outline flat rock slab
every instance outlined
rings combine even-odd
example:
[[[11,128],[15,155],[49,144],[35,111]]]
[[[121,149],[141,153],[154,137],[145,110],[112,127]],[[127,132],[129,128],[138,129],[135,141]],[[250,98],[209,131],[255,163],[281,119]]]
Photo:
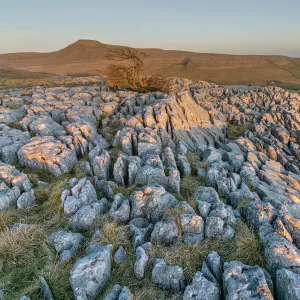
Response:
[[[45,171],[57,177],[63,174],[67,173],[71,171],[75,165],[77,161],[76,153],[74,148],[70,149],[64,144],[60,141],[51,136],[44,137],[35,137],[30,139],[28,143],[23,146],[18,152],[18,157],[21,165],[35,170]]]

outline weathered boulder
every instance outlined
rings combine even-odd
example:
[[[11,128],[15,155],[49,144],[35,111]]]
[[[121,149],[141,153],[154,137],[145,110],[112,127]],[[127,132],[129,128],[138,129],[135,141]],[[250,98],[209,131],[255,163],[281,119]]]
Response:
[[[71,286],[73,290],[75,300],[92,299],[90,300],[96,299],[99,295],[101,291],[109,279],[111,275],[111,257],[112,245],[105,245],[88,255],[84,257],[77,260],[74,265],[70,272],[70,280]]]
[[[248,204],[244,206],[240,209],[241,214],[245,219],[248,225],[258,231],[260,226],[266,223],[271,223],[275,220],[277,216],[277,212],[276,210],[270,203],[266,202],[257,201],[253,201]]]
[[[107,210],[108,203],[106,199],[104,198],[97,202],[93,202],[92,204],[83,206],[73,215],[71,217],[69,220],[69,227],[74,230],[86,230],[90,228],[97,217],[102,214]]]
[[[175,243],[178,239],[179,232],[174,217],[167,217],[156,223],[151,234],[151,243],[156,244],[162,244],[169,245]]]
[[[211,203],[216,203],[220,202],[220,200],[218,194],[214,188],[210,187],[203,187],[201,186],[195,191],[194,196],[195,200],[198,201],[203,201],[213,204]]]
[[[64,231],[58,231],[49,235],[48,238],[49,241],[55,248],[60,257],[61,262],[65,263],[69,261],[79,250],[82,246],[85,240],[85,239],[80,233],[76,233]]]
[[[224,263],[224,269],[223,282],[224,292],[226,299],[230,300],[239,299],[264,299],[269,300],[273,299],[273,297],[266,280],[264,272],[260,267],[256,266],[248,266],[238,261],[233,261]]]
[[[81,178],[78,182],[74,182],[75,184],[71,189],[69,194],[66,198],[63,203],[64,208],[64,212],[67,214],[73,214],[77,212],[80,208],[84,206],[92,203],[98,201],[97,196],[95,188],[89,180],[85,178]]]
[[[267,264],[267,268],[273,277],[275,277],[276,271],[282,268],[286,268],[299,274],[300,274],[300,252],[291,242],[287,240],[282,236],[275,232],[270,224],[266,223],[260,227],[259,232],[259,236],[264,248],[264,256]]]
[[[192,284],[187,286],[184,292],[183,299],[186,300],[190,300],[194,299],[199,300],[219,300],[221,295],[219,287],[216,283],[210,281],[206,278],[205,278],[201,272],[197,272],[193,278]]]
[[[181,214],[180,217],[180,221],[182,233],[183,242],[187,244],[196,244],[201,242],[203,238],[204,232],[204,221],[201,216],[200,216],[193,214]]]
[[[42,299],[53,300],[54,300],[52,293],[48,284],[44,278],[45,277],[40,277],[39,280],[40,286],[42,297]]]
[[[140,280],[141,279],[144,277],[145,273],[145,271],[149,258],[145,250],[140,246],[136,248],[136,260],[134,266],[134,273],[136,278]]]
[[[115,263],[118,265],[119,265],[125,262],[127,258],[127,255],[125,250],[123,246],[120,246],[116,252],[115,253],[113,258]]]
[[[99,180],[103,180],[107,181],[109,178],[109,173],[111,164],[111,160],[110,155],[106,150],[102,149],[98,146],[97,145],[89,154],[89,156],[90,162],[92,166],[94,174],[97,178]]]
[[[186,287],[184,273],[182,268],[178,266],[169,266],[165,264],[164,260],[160,259],[154,259],[153,264],[154,262],[154,267],[152,271],[152,279],[155,284],[160,288],[176,292],[183,290]]]
[[[163,216],[165,211],[169,208],[175,206],[178,202],[175,197],[166,191],[165,188],[159,185],[155,184],[156,185],[149,185],[142,188],[138,189],[130,195],[129,199],[131,204],[131,219],[136,218],[145,217],[150,219],[154,223],[158,222]]]
[[[132,246],[135,251],[137,247],[142,245],[145,243],[146,235],[152,230],[153,226],[149,221],[147,218],[134,218],[136,219],[132,219],[130,223],[130,229],[132,236]]]
[[[15,168],[15,167],[0,161],[0,211],[6,210],[10,208],[10,207],[25,208],[34,204],[35,204],[35,198],[31,183],[26,175]]]
[[[68,173],[72,170],[77,162],[76,152],[74,148],[69,148],[64,144],[58,140],[53,137],[49,136],[43,137],[35,137],[30,139],[29,142],[22,146],[18,152],[18,156],[20,164],[25,167],[35,170],[47,172],[55,176],[59,176],[63,174]]]
[[[222,280],[222,274],[223,274],[221,261],[221,257],[214,251],[212,251],[212,252],[208,254],[206,261],[207,266],[210,271],[219,284],[221,284]]]

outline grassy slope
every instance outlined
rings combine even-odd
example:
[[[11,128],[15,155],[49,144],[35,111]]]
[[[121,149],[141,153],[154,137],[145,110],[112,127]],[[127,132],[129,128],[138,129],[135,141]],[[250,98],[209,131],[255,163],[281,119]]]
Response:
[[[151,74],[180,77],[197,80],[204,80],[221,84],[264,84],[275,81],[279,85],[291,87],[300,88],[300,59],[281,56],[230,55],[214,54],[205,54],[182,51],[167,51],[159,49],[142,49],[150,56],[146,61],[145,71]],[[38,53],[24,53],[0,55],[0,64],[20,69],[37,72],[61,73],[72,74],[84,73],[91,74],[99,74],[105,69],[109,62],[105,59],[105,55],[112,46],[103,44],[96,41],[79,41],[61,50],[54,52],[42,54]]]

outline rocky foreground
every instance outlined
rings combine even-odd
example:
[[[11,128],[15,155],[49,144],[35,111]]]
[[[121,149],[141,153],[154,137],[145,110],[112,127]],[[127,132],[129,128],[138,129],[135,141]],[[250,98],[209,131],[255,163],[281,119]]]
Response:
[[[289,300],[300,299],[300,95],[273,87],[250,90],[229,89],[204,82],[194,82],[176,79],[173,94],[167,95],[158,92],[146,94],[125,91],[109,92],[93,87],[31,89],[27,96],[20,90],[0,93],[0,220],[1,237],[25,235],[39,227],[47,228],[45,247],[58,255],[53,260],[57,268],[54,274],[67,269],[69,282],[54,281],[47,268],[48,261],[39,266],[32,280],[39,278],[40,291],[27,289],[25,276],[14,279],[12,270],[20,267],[15,254],[11,258],[1,255],[0,295],[5,299],[109,299],[213,299],[270,299]],[[250,231],[257,240],[262,253],[253,252],[254,247],[238,248]],[[225,260],[222,245],[233,245],[239,236],[240,241],[233,250],[241,260]],[[194,261],[192,254],[202,250],[207,243],[216,243],[201,261]],[[263,257],[260,265],[250,265],[247,250],[256,259],[259,254]],[[175,254],[181,251],[180,261],[170,264],[166,253]],[[228,128],[243,129],[242,136],[233,139]],[[60,185],[55,199],[53,189],[63,177],[68,184]],[[56,289],[60,285],[67,290],[70,285],[70,293],[57,294]],[[115,237],[121,229],[127,231],[125,237]],[[32,218],[33,212],[42,215],[38,222]],[[1,219],[9,213],[14,216],[6,222]],[[123,276],[125,268],[131,271],[128,279]],[[188,273],[187,266],[194,265],[193,274]],[[21,251],[31,251],[34,240],[29,246]],[[44,249],[38,245],[37,257]],[[116,227],[108,229],[107,221]],[[48,203],[47,213],[43,210]]]

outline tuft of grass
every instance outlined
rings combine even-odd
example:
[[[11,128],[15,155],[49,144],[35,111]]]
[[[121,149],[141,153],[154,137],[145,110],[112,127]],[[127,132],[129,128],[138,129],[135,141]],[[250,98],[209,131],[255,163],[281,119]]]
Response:
[[[10,107],[8,108],[12,110],[21,108],[23,106],[20,104],[11,104],[7,107]]]
[[[241,136],[247,131],[248,127],[247,125],[234,125],[229,123],[227,129],[227,131],[229,135],[230,139],[236,139]]]
[[[235,208],[237,210],[241,210],[239,209],[246,205],[252,201],[254,200],[250,198],[243,198],[242,201],[241,200]]]
[[[198,245],[188,245],[181,243],[176,244],[172,246],[152,245],[150,252],[152,258],[158,257],[164,259],[167,264],[172,265],[178,265],[183,267],[187,281],[190,282],[197,271],[201,269],[202,263],[210,252],[215,251],[220,255],[223,261],[239,260],[248,265],[258,265],[264,268],[264,261],[263,250],[258,237],[244,222],[239,222],[235,228],[235,237],[229,240],[215,239],[205,239]]]
[[[4,230],[8,225],[12,224],[12,218],[11,213],[8,209],[8,211],[0,211],[0,232]]]
[[[11,123],[2,122],[0,123],[8,126],[10,127],[10,128],[19,130],[23,131],[23,129],[19,122]]]
[[[126,186],[119,185],[115,188],[113,188],[113,190],[115,194],[120,193],[122,193],[125,198],[129,197],[131,193],[135,191],[139,186],[140,188],[140,185],[134,184],[136,185]]]
[[[246,180],[244,180],[244,182],[248,187],[251,192],[256,192],[255,188],[252,183]]]
[[[60,199],[61,193],[64,189],[68,188],[68,183],[71,178],[75,176],[74,174],[63,175],[59,177],[55,177],[45,172],[37,172],[39,171],[34,172],[30,169],[20,169],[26,174],[33,185],[36,199],[39,204],[46,202],[51,203],[51,208],[57,211],[61,211],[61,201]],[[38,181],[43,181],[49,184],[44,184],[38,185]]]
[[[194,152],[188,152],[186,155],[187,158],[191,166],[191,173],[192,175],[196,175],[197,173],[197,164],[199,161],[199,154]]]
[[[86,177],[86,173],[85,172],[81,167],[81,163],[85,161],[89,161],[88,154],[87,154],[83,156],[76,164],[74,168],[71,173],[72,174],[77,178],[80,179],[84,177]]]
[[[69,281],[70,273],[74,260],[74,258],[72,261],[62,267],[61,265],[57,264],[54,265],[46,272],[43,275],[49,286],[53,295],[54,299],[73,299],[74,297],[72,289]]]
[[[164,171],[165,176],[168,177],[170,173],[169,169],[167,168],[165,168]]]
[[[102,232],[102,236],[100,240],[99,239],[99,243],[104,244],[112,244],[114,249],[116,250],[121,246],[128,250],[131,248],[130,239],[130,226],[128,225],[120,225],[107,214],[105,215],[100,216],[97,222],[95,222],[95,227],[97,228],[101,228]]]
[[[188,176],[181,179],[181,184],[180,189],[181,193],[181,197],[186,201],[194,208],[196,207],[196,203],[194,197],[194,193],[199,186],[203,186],[205,185],[205,181],[204,178],[200,177]]]

